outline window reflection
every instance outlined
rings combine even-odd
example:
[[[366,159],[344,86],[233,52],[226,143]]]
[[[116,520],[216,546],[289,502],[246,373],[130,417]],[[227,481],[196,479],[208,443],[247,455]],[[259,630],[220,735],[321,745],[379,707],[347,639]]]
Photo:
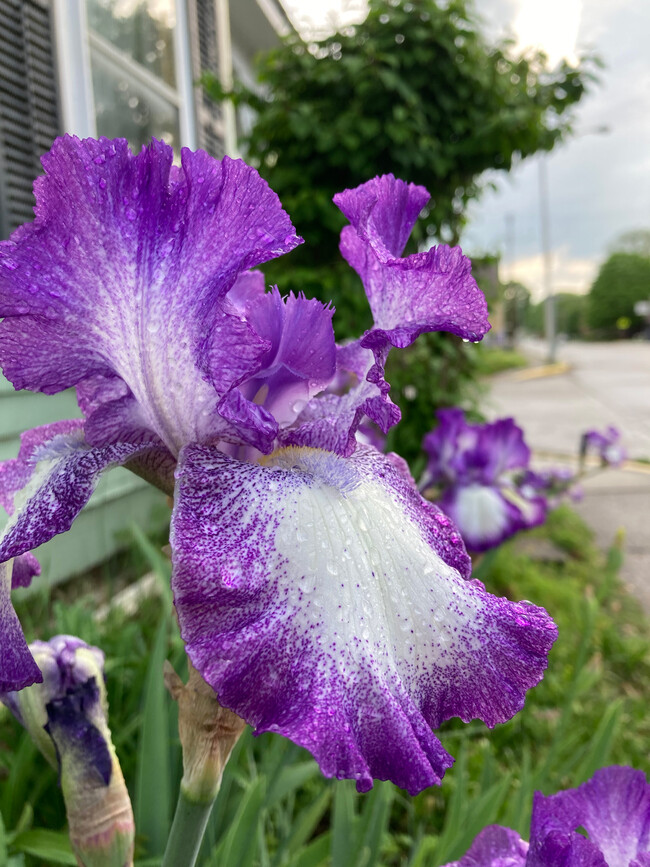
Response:
[[[97,133],[111,138],[122,137],[127,139],[133,150],[137,151],[153,137],[163,140],[172,145],[177,153],[180,148],[179,123],[178,109],[156,93],[142,85],[98,52],[92,51],[92,74],[97,126]]]
[[[175,25],[175,0],[87,0],[88,22],[91,30],[172,87],[176,86],[173,43],[173,33]]]

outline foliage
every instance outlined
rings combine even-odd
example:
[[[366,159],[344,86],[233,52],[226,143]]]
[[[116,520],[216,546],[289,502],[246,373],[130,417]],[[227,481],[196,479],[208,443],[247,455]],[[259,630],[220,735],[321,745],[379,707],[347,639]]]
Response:
[[[555,293],[556,332],[560,334],[564,334],[572,338],[584,337],[587,327],[586,317],[588,304],[587,296],[564,292]],[[526,328],[534,334],[542,336],[545,330],[545,300],[528,307],[525,320]]]
[[[496,346],[484,345],[478,344],[475,349],[476,355],[477,371],[480,376],[488,376],[504,372],[509,370],[523,368],[528,366],[528,360],[523,354],[512,349],[503,348]]]
[[[609,252],[614,253],[618,252],[633,253],[647,257],[650,257],[650,229],[635,229],[622,233],[611,246]]]
[[[482,173],[489,169],[509,170],[514,160],[552,147],[569,132],[572,112],[592,79],[594,63],[589,58],[576,68],[564,63],[551,72],[542,55],[516,55],[510,43],[490,44],[468,0],[453,0],[443,5],[433,0],[372,0],[365,23],[317,43],[304,44],[296,34],[259,60],[259,77],[267,95],[264,99],[239,85],[233,97],[252,106],[258,114],[246,142],[247,155],[278,194],[306,245],[263,267],[268,283],[277,283],[284,294],[291,290],[334,303],[337,339],[359,336],[372,322],[360,280],[338,253],[339,234],[345,220],[331,201],[335,193],[387,172],[427,187],[434,196],[415,229],[409,250],[437,235],[455,242],[463,224],[466,204],[479,194]],[[425,343],[438,357],[425,358],[421,347],[398,361],[391,358],[393,397],[404,412],[400,438],[409,458],[415,454],[437,408],[457,403],[472,408],[474,364],[455,339],[446,335]],[[402,390],[417,378],[405,368],[409,358],[425,373],[429,393],[419,392],[417,400],[402,399]],[[214,75],[206,73],[201,81],[215,100],[225,97]]]
[[[365,23],[308,46],[295,35],[259,60],[259,76],[269,95],[267,100],[239,91],[239,97],[253,104],[258,114],[247,140],[248,156],[256,161],[309,243],[302,261],[332,262],[341,221],[328,207],[334,192],[388,172],[428,187],[435,194],[424,220],[429,234],[457,239],[466,203],[479,193],[479,176],[488,169],[509,170],[515,157],[525,157],[540,150],[550,150],[569,130],[573,107],[581,99],[592,76],[593,62],[589,60],[574,68],[564,61],[551,72],[543,55],[516,55],[509,41],[490,45],[468,0],[452,0],[444,5],[432,0],[372,0]],[[209,88],[216,98],[222,95],[213,78]]]
[[[489,732],[482,723],[447,722],[440,733],[445,747],[458,759],[442,784],[412,799],[389,784],[379,783],[370,795],[357,795],[353,782],[324,780],[309,754],[276,735],[243,735],[226,770],[222,790],[211,818],[199,863],[204,867],[327,867],[332,864],[377,867],[434,867],[462,854],[483,825],[497,821],[526,832],[534,788],[549,792],[584,781],[596,768],[615,761],[650,771],[646,747],[650,733],[644,695],[650,672],[650,647],[646,620],[615,577],[621,554],[615,547],[606,560],[595,548],[585,524],[566,506],[552,514],[547,525],[509,543],[476,564],[475,573],[493,592],[545,604],[561,629],[544,681],[529,693],[525,709],[510,722]],[[106,649],[112,733],[131,793],[137,793],[143,762],[148,782],[162,798],[177,790],[180,773],[180,749],[174,727],[172,702],[165,694],[163,709],[153,685],[164,655],[180,670],[181,642],[169,618],[169,566],[156,547],[138,535],[137,562],[155,570],[162,591],[142,604],[135,618],[116,610],[105,622],[93,619],[96,598],[31,600],[20,616],[33,615],[31,631],[42,637],[69,630]],[[0,812],[6,831],[0,834],[0,860],[13,852],[11,867],[30,867],[72,862],[63,831],[43,836],[42,827],[64,829],[65,819],[55,773],[47,766],[20,727],[5,713],[0,719],[1,761]],[[139,832],[136,864],[140,867],[159,865],[155,840],[168,832],[169,817],[162,810],[150,815],[147,836]],[[531,557],[530,546],[537,540],[555,545],[560,559],[549,562]],[[152,770],[158,761],[169,767],[169,780]]]
[[[636,253],[617,252],[611,255],[601,267],[588,295],[588,320],[591,327],[601,332],[603,336],[614,336],[618,319],[628,319],[630,331],[639,330],[643,324],[643,319],[634,313],[634,305],[637,301],[650,300],[650,257],[640,255]]]
[[[483,391],[477,381],[478,369],[476,347],[450,335],[431,333],[423,335],[408,349],[391,353],[388,360],[386,378],[391,384],[390,398],[399,405],[402,415],[401,422],[389,431],[387,439],[387,449],[398,453],[409,462],[416,477],[422,467],[415,463],[421,452],[422,437],[433,427],[436,409],[459,405],[476,415],[478,401]]]

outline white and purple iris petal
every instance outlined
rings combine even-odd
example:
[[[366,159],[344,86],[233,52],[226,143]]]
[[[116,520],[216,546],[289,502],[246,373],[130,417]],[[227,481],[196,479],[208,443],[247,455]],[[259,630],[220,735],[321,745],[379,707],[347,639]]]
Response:
[[[444,514],[421,499],[402,462],[356,446],[354,433],[366,413],[386,431],[400,416],[389,399],[382,369],[390,346],[406,346],[424,331],[443,328],[473,339],[487,331],[486,305],[458,250],[397,259],[425,197],[423,191],[388,177],[343,195],[359,244],[351,240],[377,325],[354,346],[336,351],[329,308],[303,297],[267,292],[251,268],[294,247],[300,241],[277,199],[255,171],[239,162],[183,152],[181,168],[172,167],[170,149],[157,142],[134,157],[124,141],[81,141],[68,137],[55,142],[36,187],[36,219],[0,247],[0,361],[14,385],[52,393],[75,384],[85,421],[63,423],[26,434],[18,459],[0,469],[0,498],[12,513],[0,546],[0,561],[20,556],[70,526],[104,470],[123,462],[170,491],[170,470],[178,460],[172,535],[175,601],[191,658],[225,703],[260,730],[277,730],[312,750],[326,774],[355,778],[360,789],[370,788],[373,777],[389,778],[413,792],[438,781],[452,761],[430,729],[451,716],[483,719],[489,726],[508,719],[522,706],[526,690],[540,680],[556,628],[542,609],[496,599],[469,578],[469,561],[460,536]],[[9,566],[1,567],[0,685],[16,690],[38,678],[11,605]],[[314,395],[334,380],[338,366],[356,374],[360,383],[347,395]],[[264,466],[251,460],[273,452]]]
[[[590,450],[595,450],[600,457],[602,463],[607,466],[618,467],[624,462],[627,456],[627,452],[621,444],[621,434],[619,430],[613,426],[608,426],[604,431],[590,430],[583,434],[582,443],[582,451],[585,453]]]
[[[467,580],[469,560],[451,522],[423,499],[390,460],[365,446],[348,459],[317,449],[291,447],[277,451],[261,465],[242,463],[210,447],[189,446],[180,453],[172,531],[175,603],[184,640],[192,662],[228,706],[261,731],[277,731],[312,751],[326,776],[354,777],[361,792],[371,787],[373,778],[390,779],[413,794],[439,781],[453,761],[430,729],[449,717],[480,718],[490,726],[508,719],[523,706],[525,691],[540,680],[556,630],[547,613],[535,606],[494,598],[477,582]]]
[[[0,603],[0,688],[5,691],[18,690],[42,678],[29,652],[10,599],[10,590],[18,586],[27,586],[33,576],[40,571],[36,560],[29,552],[57,534],[67,531],[91,495],[102,473],[109,468],[128,462],[149,450],[148,444],[129,443],[92,447],[84,440],[83,422],[75,420],[51,424],[27,432],[23,435],[19,457],[0,465],[0,501],[10,515],[0,539],[0,589],[2,596]]]
[[[548,509],[547,499],[527,479],[530,451],[524,441],[521,429],[509,418],[486,424],[467,424],[461,410],[451,409],[438,411],[439,426],[424,438],[423,447],[430,456],[422,487],[436,486],[438,493],[435,500],[457,525],[470,550],[481,552],[496,546],[518,531],[536,526],[545,520]]]
[[[228,316],[221,303],[240,272],[293,249],[300,241],[278,199],[257,172],[240,161],[211,159],[206,153],[183,151],[181,168],[172,166],[172,148],[157,141],[133,156],[125,140],[80,140],[68,136],[57,140],[43,160],[45,175],[35,182],[36,219],[0,245],[0,314],[6,317],[0,328],[0,363],[15,387],[54,393],[89,378],[104,377],[111,394],[115,394],[115,376],[125,382],[124,394],[113,400],[100,400],[101,423],[91,424],[95,445],[115,442],[116,432],[126,429],[155,434],[173,455],[185,444],[226,435],[232,439],[272,441],[275,430],[268,419],[260,437],[254,422],[239,431],[217,413],[218,394],[212,383],[224,376],[215,366],[227,355],[230,365],[257,370],[267,343]]]
[[[650,867],[650,788],[643,773],[628,767],[613,766],[596,771],[592,779],[575,789],[567,790],[545,798],[540,792],[535,795],[531,825],[530,848],[525,867],[554,867],[558,864],[568,867]],[[578,832],[579,827],[585,829],[587,838]]]

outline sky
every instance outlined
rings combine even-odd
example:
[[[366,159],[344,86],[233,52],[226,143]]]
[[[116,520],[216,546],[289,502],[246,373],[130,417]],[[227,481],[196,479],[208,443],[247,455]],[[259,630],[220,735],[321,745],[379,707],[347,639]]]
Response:
[[[575,136],[546,157],[553,291],[586,292],[619,235],[629,230],[650,227],[650,0],[475,0],[475,7],[491,37],[513,36],[521,48],[532,46],[543,48],[553,63],[563,57],[573,60],[586,51],[596,51],[605,63],[600,82],[581,102],[576,115]],[[543,292],[543,276],[538,157],[531,157],[508,174],[494,173],[497,192],[486,191],[481,200],[470,207],[469,224],[460,242],[468,254],[501,253],[501,278],[520,280],[539,298]],[[353,24],[363,19],[365,0],[283,0],[286,9],[300,27],[310,24],[323,34],[338,20]]]

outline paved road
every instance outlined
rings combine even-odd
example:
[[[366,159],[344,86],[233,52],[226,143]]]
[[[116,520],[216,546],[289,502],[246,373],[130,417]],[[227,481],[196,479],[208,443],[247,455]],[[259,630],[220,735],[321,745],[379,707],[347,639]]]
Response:
[[[571,364],[571,370],[564,375],[537,379],[518,379],[519,373],[509,373],[494,379],[488,408],[492,415],[513,414],[525,429],[528,441],[535,450],[571,453],[577,449],[580,433],[589,428],[612,424],[621,429],[630,458],[650,458],[650,342],[622,342],[588,343],[571,342],[559,347],[558,360]],[[533,341],[522,344],[523,351],[540,361],[544,358],[544,345]]]
[[[569,343],[560,348],[559,359],[572,366],[565,374],[534,379],[522,379],[517,374],[509,373],[493,379],[486,409],[492,417],[512,415],[524,429],[527,441],[541,461],[544,454],[565,455],[569,462],[576,453],[581,432],[589,428],[612,424],[619,428],[630,459],[650,458],[650,343],[618,342],[593,344]],[[622,577],[650,614],[650,466],[605,472],[587,480],[584,485],[584,499],[575,507],[594,530],[600,545],[605,548],[611,544],[619,527],[624,527],[626,534],[625,556]],[[544,355],[543,344],[530,342],[520,347],[534,360],[542,361]]]

